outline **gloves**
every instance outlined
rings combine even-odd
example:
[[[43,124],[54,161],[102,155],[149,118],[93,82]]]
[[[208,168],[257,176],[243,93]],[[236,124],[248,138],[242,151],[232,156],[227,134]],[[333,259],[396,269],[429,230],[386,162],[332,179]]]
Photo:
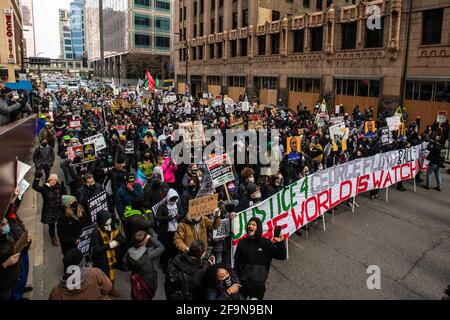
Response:
[[[109,243],[110,249],[113,249],[119,246],[119,242],[118,242],[115,240],[114,240]]]

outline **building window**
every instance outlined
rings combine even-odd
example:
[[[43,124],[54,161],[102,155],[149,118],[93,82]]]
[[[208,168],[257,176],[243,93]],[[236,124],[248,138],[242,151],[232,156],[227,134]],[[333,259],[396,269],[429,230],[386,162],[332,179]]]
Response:
[[[71,40],[64,40],[64,44],[67,45],[71,45],[72,44]]]
[[[422,45],[440,44],[441,42],[442,27],[443,19],[443,8],[438,8],[440,9],[435,9],[431,10],[423,11],[422,16]]]
[[[163,1],[159,0],[155,0],[155,9],[158,11],[163,11],[170,12],[170,2]]]
[[[371,97],[378,97],[380,93],[380,80],[354,79],[336,79],[335,84],[335,94],[340,95],[356,96]]]
[[[232,40],[230,41],[231,53],[231,57],[236,57],[237,55],[237,40]]]
[[[220,59],[222,59],[223,55],[222,48],[222,42],[218,43],[217,44],[217,54],[218,52],[217,57]]]
[[[255,77],[254,80],[255,88],[258,90],[268,89],[269,90],[276,90],[277,88],[277,78],[273,77]]]
[[[151,24],[151,21],[149,15],[135,14],[135,28],[150,28]]]
[[[229,76],[228,79],[228,86],[233,87],[245,87],[245,77],[243,76]]]
[[[184,9],[183,14],[183,18],[186,22],[187,14],[187,10],[185,6]]]
[[[242,19],[243,19],[242,23],[242,27],[244,27],[244,28],[248,26],[248,21],[249,17],[248,13],[248,9],[244,9],[246,10],[243,10]]]
[[[179,20],[180,22],[183,21],[183,8],[180,8],[179,11]]]
[[[215,45],[213,44],[209,44],[209,55],[210,59],[214,59],[215,56],[214,51]]]
[[[383,42],[384,22],[384,17],[381,17],[381,27],[380,29],[376,29],[370,30],[369,28],[365,28],[366,32],[366,36],[365,47],[368,48],[376,48],[383,47]]]
[[[203,60],[203,46],[199,46],[197,47],[198,53],[198,58],[199,60]]]
[[[323,49],[323,27],[315,27],[317,28],[312,28],[310,29],[311,33],[311,51],[315,52],[318,51],[322,51]]]
[[[280,50],[280,34],[278,33],[274,34],[273,34],[269,37],[271,37],[271,54],[279,54]]]
[[[234,12],[232,15],[232,27],[233,31],[235,29],[237,29],[238,25],[238,16],[237,12]]]
[[[210,85],[220,86],[221,84],[220,76],[207,76],[207,84]]]
[[[200,13],[201,15],[204,11],[204,0],[200,0]]]
[[[258,55],[265,55],[266,51],[266,36],[264,35],[260,36],[258,36]]]
[[[170,19],[163,18],[157,17],[156,16],[155,23],[155,27],[157,31],[170,32]]]
[[[210,0],[211,2],[211,10],[214,10],[215,8],[215,0]]]
[[[346,23],[342,24],[342,47],[340,47],[344,50],[349,49],[355,49],[356,47],[356,38],[357,22],[352,22],[350,23]]]
[[[318,11],[322,11],[322,0],[316,0],[316,10]]]
[[[310,6],[310,1],[308,0],[303,0],[303,7],[305,8],[309,8]]]
[[[150,42],[150,36],[146,34],[140,34],[136,33],[135,36],[135,46],[138,47],[150,47],[151,43]]]
[[[204,34],[204,25],[202,21],[200,24],[200,36],[203,36]]]
[[[278,11],[272,10],[272,21],[276,21],[280,20],[280,12]]]
[[[136,0],[134,1],[135,5],[135,6],[139,7],[143,7],[150,8],[150,0]]]
[[[193,27],[193,37],[196,38],[197,36],[197,25],[194,24]]]
[[[164,36],[155,36],[155,47],[163,49],[170,49],[170,37]]]
[[[218,32],[220,33],[223,32],[223,17],[219,17],[219,24],[218,28],[219,28]]]
[[[248,45],[247,38],[240,39],[241,42],[240,43],[240,50],[241,50],[240,54],[243,58],[244,57],[248,55]]]
[[[303,52],[304,48],[304,29],[300,29],[302,30],[297,30],[293,31],[293,36],[294,40],[293,45],[293,52],[296,53]]]
[[[192,60],[195,60],[193,61],[197,60],[197,51],[196,47],[193,47],[192,52]]]
[[[215,20],[213,17],[211,20],[210,26],[211,30],[210,33],[213,34],[214,34],[215,30]]]

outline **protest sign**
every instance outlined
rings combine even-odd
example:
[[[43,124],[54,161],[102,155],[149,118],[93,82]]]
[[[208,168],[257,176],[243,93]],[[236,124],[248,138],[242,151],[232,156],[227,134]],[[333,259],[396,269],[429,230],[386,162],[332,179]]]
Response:
[[[165,203],[166,203],[167,199],[167,197],[164,198],[159,202],[152,207],[152,211],[155,216],[156,216],[158,211],[159,207]]]
[[[254,121],[249,121],[249,122],[248,126],[249,130],[254,130],[258,131],[263,129],[264,128],[264,124],[263,120],[252,120]]]
[[[16,177],[16,183],[17,183],[21,182],[27,173],[31,168],[29,165],[19,160],[17,160],[16,163],[17,176]]]
[[[81,121],[79,120],[73,120],[69,121],[69,128],[74,129],[82,128],[81,127]]]
[[[289,154],[292,152],[300,153],[301,151],[301,137],[299,136],[295,136],[293,137],[287,137],[287,142],[286,147],[287,145],[287,152],[285,153]]]
[[[335,114],[340,114],[340,105],[336,105],[335,108]]]
[[[376,189],[386,188],[400,181],[414,179],[420,168],[419,164],[424,155],[427,143],[423,143],[414,147],[392,151],[365,158],[358,159],[317,172],[293,183],[289,186],[262,202],[239,213],[232,221],[233,235],[232,243],[234,248],[240,240],[245,237],[247,223],[251,217],[257,217],[261,219],[263,226],[263,236],[272,240],[274,228],[281,225],[283,238],[287,238],[300,228],[316,219],[339,204],[361,193]]]
[[[102,135],[101,133],[96,135],[83,139],[83,143],[85,144],[89,144],[94,143],[95,145],[95,149],[96,151],[100,151],[107,148],[105,140],[103,134]]]
[[[190,115],[191,113],[191,107],[190,103],[186,102],[184,106],[184,113]]]
[[[27,189],[29,188],[30,184],[24,179],[23,179],[19,182],[18,187],[19,191],[19,195],[18,196],[19,200],[22,200],[22,198]]]
[[[134,149],[134,142],[132,141],[127,141],[125,147],[125,153],[126,155],[130,155],[134,154],[135,150]]]
[[[213,231],[213,239],[216,240],[220,240],[230,236],[231,232],[231,230],[230,219],[226,218],[227,219],[221,219],[221,223],[218,229],[214,230]]]
[[[336,142],[344,138],[348,132],[347,127],[346,129],[345,123],[342,122],[335,125],[329,127],[330,138],[334,141],[332,142]]]
[[[342,116],[338,116],[336,117],[330,117],[330,123],[333,125],[344,122],[344,117]]]
[[[392,141],[391,131],[390,131],[388,127],[384,127],[386,128],[381,128],[381,143],[384,145],[390,144]]]
[[[200,105],[204,106],[208,106],[208,100],[205,98],[201,99],[200,100]]]
[[[216,188],[229,182],[234,181],[234,176],[229,156],[228,154],[223,154],[221,155],[217,155],[213,158],[206,161],[207,166],[211,176],[213,183]]]
[[[366,121],[365,124],[365,132],[364,130],[365,134],[366,134],[370,132],[372,133],[376,132],[377,128],[376,130],[376,122],[374,121]]]
[[[206,143],[206,139],[204,131],[203,123],[200,121],[193,122],[195,123],[189,122],[182,123],[179,125],[179,129],[182,130],[183,140],[184,143],[198,145],[205,145]]]
[[[83,160],[83,145],[79,144],[81,145],[70,146],[67,148],[68,156],[68,160],[74,161],[77,157],[80,162],[82,158]]]
[[[234,104],[230,103],[226,103],[228,104],[225,104],[225,112],[228,114],[232,113],[233,111],[234,113]]]
[[[437,123],[445,123],[447,119],[447,111],[438,111],[437,119]]]
[[[27,231],[26,230],[16,242],[14,246],[14,254],[20,253],[28,246],[28,242],[29,232]]]
[[[194,217],[200,215],[204,216],[213,214],[214,212],[218,207],[217,203],[218,201],[218,194],[214,194],[212,195],[208,195],[190,200],[189,201],[189,209],[188,213],[189,217]]]
[[[87,144],[83,145],[83,160],[86,161],[91,161],[96,160],[95,145],[94,143],[89,143],[91,144]]]
[[[396,114],[392,117],[387,117],[386,120],[388,127],[390,131],[394,131],[398,130],[400,125],[402,124],[401,121],[401,116],[400,114]]]
[[[101,191],[92,197],[88,199],[87,205],[89,213],[90,213],[91,217],[91,222],[94,223],[97,221],[97,213],[103,210],[109,211],[107,195],[105,191]]]
[[[88,256],[90,253],[90,246],[92,235],[94,231],[96,228],[96,224],[94,223],[91,225],[83,228],[80,233],[80,238],[79,236],[80,241],[77,247],[81,251],[84,256]]]
[[[241,102],[241,107],[242,111],[247,112],[249,111],[250,105],[249,107],[249,102],[247,101],[243,101],[245,102]]]

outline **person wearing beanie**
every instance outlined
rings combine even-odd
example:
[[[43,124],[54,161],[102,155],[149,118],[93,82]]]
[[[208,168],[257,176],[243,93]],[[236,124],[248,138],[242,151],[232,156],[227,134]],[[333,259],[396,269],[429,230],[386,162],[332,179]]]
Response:
[[[100,269],[106,274],[113,284],[116,278],[115,270],[122,262],[121,253],[124,253],[126,249],[126,240],[121,234],[119,229],[113,224],[111,212],[106,211],[100,211],[97,216],[97,226],[92,235],[90,246],[91,250],[91,261],[95,267]],[[119,297],[120,295],[114,288],[109,294],[114,297]]]
[[[55,158],[53,149],[45,138],[41,138],[40,141],[40,145],[35,150],[33,154],[33,162],[35,166],[36,170],[36,176],[43,171],[45,172],[45,177],[46,181],[49,178],[50,172],[54,162]]]
[[[101,270],[97,268],[84,267],[84,258],[82,253],[78,248],[74,248],[65,253],[63,260],[64,268],[64,272],[60,279],[60,282],[54,286],[49,296],[49,300],[79,300],[83,301],[88,300],[101,300],[110,293],[113,287],[111,282],[105,273]],[[75,271],[78,267],[80,272]],[[80,277],[77,279],[77,274]]]
[[[115,203],[119,217],[123,222],[124,214],[126,207],[132,204],[133,199],[140,198],[144,198],[144,192],[141,185],[137,183],[134,174],[128,174],[125,179],[125,184],[120,187],[115,195]]]
[[[266,288],[265,286],[269,273],[272,259],[282,260],[286,260],[286,250],[282,235],[271,240],[263,237],[262,223],[260,219],[252,217],[247,224],[247,236],[238,243],[234,257],[234,266],[242,286],[240,292],[245,299],[250,298],[255,298],[259,300],[263,300]]]
[[[63,255],[72,249],[77,247],[77,246],[80,241],[79,237],[82,229],[90,224],[90,218],[85,212],[82,206],[78,203],[77,198],[69,195],[63,195],[62,198],[62,209],[61,216],[58,222],[57,227],[57,231],[58,237],[60,242]]]

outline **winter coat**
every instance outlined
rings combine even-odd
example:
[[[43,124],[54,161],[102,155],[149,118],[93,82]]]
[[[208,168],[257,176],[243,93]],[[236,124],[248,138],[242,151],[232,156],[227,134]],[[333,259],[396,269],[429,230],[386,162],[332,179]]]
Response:
[[[0,126],[2,126],[6,125],[11,122],[11,115],[22,108],[22,104],[21,103],[17,103],[10,105],[9,106],[7,102],[4,98],[0,98]]]
[[[84,212],[82,217],[77,219],[72,213],[72,209],[68,208],[63,208],[60,218],[57,225],[57,234],[60,242],[63,255],[70,250],[77,247],[76,242],[79,239],[82,229],[90,224],[90,217]]]
[[[60,283],[53,288],[49,296],[49,300],[79,300],[83,301],[88,300],[100,300],[112,290],[113,286],[106,274],[97,268],[81,268],[81,280],[80,289],[69,289],[67,286],[67,280],[61,279]]]
[[[98,229],[95,229],[92,235],[90,246],[91,252],[91,260],[95,267],[100,269],[106,274],[108,274],[109,270],[108,260],[107,255],[107,250],[109,250],[109,244],[103,244],[103,239]],[[126,248],[126,240],[120,233],[115,239],[120,245],[114,249],[116,256],[117,264],[122,262],[121,260],[123,257],[124,251]],[[114,227],[112,230],[115,231]],[[121,251],[122,253],[122,258],[121,255]]]
[[[203,217],[198,224],[198,231],[197,233],[196,225],[193,221],[188,219],[184,219],[178,226],[177,232],[174,237],[174,244],[177,249],[181,252],[185,252],[194,240],[202,240],[207,247],[208,245],[208,232],[213,230],[218,229],[221,223],[220,217],[215,218],[214,222],[211,222],[207,217]]]
[[[144,198],[146,203],[153,207],[155,205],[162,201],[166,196],[170,188],[168,184],[163,182],[159,187],[155,186],[156,185],[151,185],[149,189],[145,191],[145,193]]]
[[[175,174],[174,174],[177,169],[177,166],[175,162],[174,163],[170,157],[169,157],[165,159],[164,158],[164,162],[161,166],[163,171],[164,178],[164,182],[171,183],[175,183]]]
[[[188,189],[184,191],[181,197],[181,204],[184,212],[188,212],[189,204],[189,200],[195,199],[198,192],[198,189],[197,189],[193,192],[189,189]]]
[[[146,282],[150,287],[155,294],[158,286],[157,275],[157,259],[161,256],[165,249],[162,243],[155,238],[152,238],[151,241],[152,245],[151,248],[144,246],[140,248],[131,247],[126,254],[124,258],[124,262],[125,270],[128,269],[133,273],[137,273],[143,277]]]
[[[103,189],[101,185],[97,183],[95,183],[95,185],[91,187],[89,187],[85,184],[79,189],[78,190],[75,195],[78,202],[78,203],[82,205],[86,212],[88,211],[88,200],[94,196],[102,191],[103,191]]]
[[[52,224],[58,222],[60,218],[61,213],[62,201],[61,197],[65,192],[63,184],[57,184],[53,187],[50,187],[47,183],[42,186],[39,185],[39,179],[35,179],[32,186],[34,190],[42,194],[43,200],[41,218],[41,222],[45,224]]]
[[[45,165],[52,167],[55,159],[54,152],[51,146],[49,145],[48,144],[45,148],[40,145],[35,151],[33,155],[33,161],[36,167],[37,168],[41,168]]]
[[[115,202],[119,216],[121,216],[122,217],[124,213],[127,206],[131,205],[133,199],[138,198],[142,198],[144,197],[144,193],[142,188],[140,184],[135,183],[133,186],[133,191],[128,190],[126,186],[122,185],[117,192],[115,196],[116,196]]]
[[[2,264],[11,256],[14,254],[14,248],[13,243],[6,238],[6,236],[2,236],[0,240],[0,292],[6,290],[11,289],[14,285],[18,279],[20,275],[20,263],[18,262],[12,266],[8,267],[5,269]]]
[[[169,223],[173,218],[169,217],[169,212],[167,200],[166,203],[162,204],[158,209],[156,216],[158,223],[158,235],[162,242],[165,243],[168,241],[169,234],[168,231]],[[184,212],[181,205],[181,201],[178,200],[176,204],[179,217],[177,221],[179,222],[186,216],[186,212]],[[170,189],[167,195],[167,199],[172,198],[170,197],[178,196],[178,193],[174,189]]]
[[[439,144],[435,142],[431,142],[428,146],[427,148],[430,152],[427,157],[427,160],[429,160],[431,165],[442,165],[444,161],[444,157],[442,156],[441,155],[441,151],[440,144]]]
[[[126,183],[125,180],[127,173],[126,171],[118,170],[115,168],[110,171],[111,187],[114,196],[116,194],[120,187]]]
[[[127,206],[124,215],[124,230],[129,244],[131,244],[132,237],[139,231],[144,231],[149,232],[149,228],[150,229],[155,227],[155,219],[151,211],[149,210],[144,214],[139,210],[135,210],[130,207],[132,206]]]
[[[272,259],[282,260],[286,259],[286,249],[283,241],[275,244],[268,239],[262,237],[252,238],[247,237],[239,242],[236,251],[234,258],[235,260],[234,266],[240,281],[244,287],[251,288],[260,288],[264,287],[268,277]]]

